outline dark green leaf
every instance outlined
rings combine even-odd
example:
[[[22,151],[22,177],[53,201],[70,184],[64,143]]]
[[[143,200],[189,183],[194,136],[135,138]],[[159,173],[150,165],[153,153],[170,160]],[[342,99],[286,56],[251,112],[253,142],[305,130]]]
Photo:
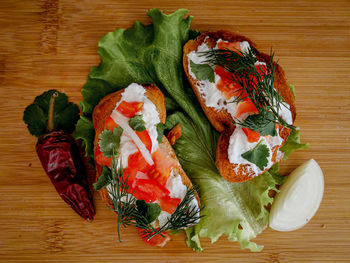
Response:
[[[194,29],[195,30],[190,30],[189,33],[189,40],[191,40],[196,38],[202,33],[198,30]]]
[[[268,163],[269,151],[268,147],[260,142],[254,147],[254,148],[242,154],[241,156],[245,159],[252,163],[253,163],[258,166],[260,170],[264,170]]]
[[[54,117],[55,129],[58,130],[64,130],[69,132],[73,132],[75,125],[79,119],[79,107],[75,104],[71,102],[66,104],[59,104],[56,102],[54,106]],[[60,108],[60,110],[57,109]]]
[[[82,145],[85,149],[85,152],[86,156],[93,159],[94,155],[94,147],[93,143],[95,135],[95,130],[91,119],[87,117],[83,116],[81,116],[77,124],[76,129],[73,135],[76,140],[81,139],[82,141]]]
[[[30,104],[25,110],[24,114],[23,119],[26,124],[28,129],[31,134],[38,137],[45,133],[46,132],[48,116],[47,115],[39,105],[35,104]]]
[[[98,191],[106,187],[110,183],[111,171],[108,167],[104,166],[103,165],[101,174],[98,179],[93,185],[94,189]]]
[[[158,218],[158,217],[161,212],[161,207],[156,203],[147,203],[143,200],[137,200],[136,203],[138,211],[147,219],[147,224],[151,223]]]
[[[256,132],[259,131],[260,135],[264,136],[268,135],[275,136],[277,135],[276,126],[274,119],[273,113],[269,112],[263,112],[258,114],[250,115],[245,119],[241,125],[243,127],[245,127]]]
[[[100,150],[103,154],[103,156],[108,157],[113,157],[118,156],[119,152],[120,142],[120,138],[123,131],[123,129],[119,126],[115,128],[114,127],[113,132],[109,130],[104,130],[99,136],[99,142]]]
[[[213,83],[215,82],[215,76],[214,71],[209,64],[196,64],[192,61],[190,61],[190,64],[191,70],[197,79],[198,80],[208,80]]]
[[[158,143],[161,143],[162,142],[165,128],[165,125],[163,123],[159,123],[157,126],[157,132],[158,134],[157,139]]]
[[[266,125],[260,128],[259,131],[260,135],[264,136],[268,135],[275,136],[277,135],[276,126],[276,124],[275,123],[271,121],[272,122],[270,122]]]
[[[142,115],[137,115],[129,119],[129,125],[135,130],[139,132],[141,132],[145,130],[146,129],[144,119],[143,121]]]
[[[54,130],[64,130],[68,132],[73,132],[75,125],[79,118],[79,107],[75,104],[68,101],[68,97],[63,93],[61,93],[55,90],[49,90],[40,95],[36,97],[33,104],[29,105],[26,109],[24,113],[23,120],[27,125],[30,133],[33,135],[38,137],[46,133],[48,119],[48,115],[50,100],[53,95],[56,91],[58,95],[54,101],[53,120],[54,126]]]
[[[287,140],[284,145],[279,149],[283,152],[284,152],[284,159],[286,160],[289,155],[293,152],[300,149],[308,149],[309,147],[309,143],[303,144],[300,143],[300,140],[299,129],[293,129],[295,130],[291,130],[291,132]]]

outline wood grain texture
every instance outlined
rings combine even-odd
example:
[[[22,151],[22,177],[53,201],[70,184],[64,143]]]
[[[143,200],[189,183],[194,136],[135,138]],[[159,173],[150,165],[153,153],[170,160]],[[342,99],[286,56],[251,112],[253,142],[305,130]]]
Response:
[[[89,1],[48,0],[44,1],[23,1],[1,0],[0,7],[0,151],[0,262],[192,262],[196,261],[211,262],[350,262],[350,43],[350,1],[340,1],[202,1],[117,1],[113,0]],[[272,45],[289,81],[297,88],[297,124],[301,129],[302,140],[311,144],[310,150],[295,152],[282,167],[282,173],[288,173],[304,161],[313,157],[319,163],[325,175],[325,195],[319,211],[307,226],[297,231],[284,234],[267,229],[255,241],[266,246],[260,254],[241,251],[238,245],[228,242],[224,236],[215,245],[206,240],[202,242],[206,250],[202,253],[195,253],[184,244],[184,235],[177,236],[163,249],[145,246],[132,228],[122,232],[124,243],[117,242],[115,216],[104,205],[98,195],[94,193],[97,215],[93,223],[83,222],[59,197],[45,174],[35,153],[35,138],[29,135],[22,120],[24,108],[33,101],[34,97],[47,89],[54,88],[65,91],[72,101],[78,103],[82,98],[80,92],[90,68],[98,63],[97,42],[107,32],[119,27],[129,27],[136,19],[148,24],[150,20],[145,14],[146,10],[156,7],[172,12],[179,8],[187,8],[194,17],[192,28],[203,30],[233,30],[252,39],[261,51],[268,52]]]

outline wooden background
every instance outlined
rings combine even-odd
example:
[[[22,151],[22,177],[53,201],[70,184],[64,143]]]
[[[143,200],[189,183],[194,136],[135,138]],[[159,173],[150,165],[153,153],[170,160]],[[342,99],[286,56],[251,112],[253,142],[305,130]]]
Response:
[[[350,262],[350,45],[349,36],[350,14],[350,1],[345,1],[223,1],[116,1],[110,0],[90,1],[50,0],[44,1],[16,0],[1,0],[0,5],[0,216],[0,262],[133,262],[138,261],[146,262]],[[224,236],[215,245],[204,239],[205,252],[197,253],[186,247],[183,234],[178,236],[163,249],[148,247],[139,240],[135,229],[131,228],[122,233],[124,243],[117,242],[115,216],[104,205],[98,195],[94,193],[97,214],[94,223],[84,222],[59,198],[40,164],[35,152],[36,138],[30,136],[22,120],[24,108],[41,92],[53,88],[66,92],[72,101],[79,103],[82,98],[80,92],[91,66],[98,64],[97,42],[104,34],[118,27],[130,27],[135,19],[149,24],[149,19],[145,14],[146,10],[156,7],[172,12],[179,8],[187,8],[194,17],[192,28],[203,30],[229,29],[244,34],[256,42],[261,50],[268,52],[272,46],[290,81],[297,89],[297,124],[301,129],[302,141],[311,143],[310,149],[294,153],[283,165],[283,172],[287,173],[307,159],[315,158],[325,174],[325,194],[319,211],[307,226],[297,231],[287,233],[277,232],[267,229],[255,241],[266,246],[261,253],[242,252],[237,244],[228,242]]]

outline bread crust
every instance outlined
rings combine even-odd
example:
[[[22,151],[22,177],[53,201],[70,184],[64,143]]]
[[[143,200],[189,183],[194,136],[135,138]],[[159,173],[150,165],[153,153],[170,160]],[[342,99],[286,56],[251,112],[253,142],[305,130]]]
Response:
[[[243,182],[251,179],[256,175],[249,168],[250,164],[233,164],[229,162],[228,155],[228,149],[230,137],[235,129],[234,121],[231,115],[224,109],[219,111],[211,107],[206,107],[204,98],[201,95],[197,87],[198,81],[189,74],[188,59],[187,55],[192,51],[196,51],[201,44],[205,41],[209,48],[214,48],[218,39],[221,39],[230,42],[238,42],[247,41],[255,53],[258,60],[267,63],[270,61],[270,56],[257,50],[256,44],[246,37],[229,31],[220,30],[215,32],[207,32],[202,34],[195,39],[187,42],[184,47],[183,64],[186,75],[191,85],[193,90],[197,97],[207,117],[215,129],[221,133],[221,134],[218,140],[216,154],[216,164],[222,176],[227,180],[231,182]],[[289,104],[292,115],[293,123],[296,116],[296,112],[293,94],[288,85],[284,71],[279,64],[274,63],[275,67],[275,79],[274,86],[280,93],[286,102]],[[284,144],[290,133],[290,129],[284,127],[280,127],[279,134],[283,140],[283,142],[281,146],[276,146],[272,149],[273,151],[272,161],[275,163],[281,159],[277,154],[279,148]]]
[[[103,98],[95,108],[93,112],[92,118],[95,130],[94,147],[94,153],[98,147],[98,142],[100,133],[104,130],[105,121],[111,114],[115,107],[117,102],[119,102],[125,89],[110,94]],[[166,119],[166,112],[164,96],[162,92],[153,84],[142,84],[146,91],[145,94],[150,101],[155,105],[158,112],[161,123],[165,123]],[[192,187],[192,183],[185,173],[177,158],[173,149],[168,141],[164,135],[163,140],[158,146],[166,151],[170,156],[172,158],[176,160],[177,166],[173,169],[175,169],[175,174],[179,174],[182,178],[182,182],[190,188]],[[109,198],[106,188],[104,188],[99,191],[99,193],[104,202],[113,208],[113,205]],[[95,162],[96,168],[96,182],[101,174],[102,168],[99,164]],[[199,203],[198,195],[196,197]]]

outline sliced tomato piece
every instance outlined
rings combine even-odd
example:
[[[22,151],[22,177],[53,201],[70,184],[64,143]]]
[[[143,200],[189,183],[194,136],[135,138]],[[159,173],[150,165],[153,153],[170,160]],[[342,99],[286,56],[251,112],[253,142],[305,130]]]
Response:
[[[139,200],[143,200],[147,203],[150,203],[156,201],[157,199],[156,193],[151,190],[144,187],[138,187],[137,185],[135,189],[135,185],[132,185],[132,189],[136,190],[134,192],[134,196]]]
[[[161,184],[161,185],[165,185],[167,181],[170,176],[172,170],[177,164],[175,160],[169,156],[162,149],[158,148],[152,155],[155,164],[153,168],[149,173],[149,177],[155,180]]]
[[[232,51],[237,51],[237,50],[241,51],[240,42],[233,42],[229,43],[224,41],[221,41],[217,44],[219,49],[228,49]]]
[[[222,67],[218,67],[214,70],[215,72],[215,73],[219,75],[226,83],[233,82],[231,81],[232,77],[232,73],[231,73],[227,71]],[[239,86],[238,87],[239,89]]]
[[[151,167],[146,161],[140,151],[137,152],[129,156],[128,161],[128,168],[133,169],[134,169],[141,172],[146,173],[151,169]]]
[[[117,108],[117,112],[118,111],[126,117],[130,118],[135,116],[136,114],[137,113],[142,110],[143,106],[143,102],[130,102],[122,101]]]
[[[151,179],[135,179],[133,183],[133,187],[135,188],[135,192],[134,196],[138,199],[141,200],[145,200],[145,202],[153,202],[157,199],[170,194],[169,190],[160,184],[156,181]]]
[[[110,115],[107,119],[106,119],[104,128],[109,130],[113,131],[114,128],[118,127],[118,126],[114,121]]]
[[[242,128],[243,132],[246,134],[248,141],[249,142],[251,143],[256,142],[258,141],[260,137],[260,133],[258,132],[253,131],[247,128]]]
[[[97,163],[102,166],[104,165],[108,167],[110,167],[112,164],[112,158],[110,158],[103,156],[103,153],[101,152],[99,147],[97,147],[96,152],[95,150],[94,156],[96,163]]]
[[[130,190],[132,191],[136,189],[133,186],[133,181],[135,180],[137,172],[141,172],[147,174],[150,170],[152,168],[146,161],[140,152],[139,151],[135,153],[130,155],[128,159],[128,166],[125,170],[124,172],[125,176],[128,176],[128,180],[131,184]]]
[[[235,115],[236,118],[240,118],[243,114],[248,113],[258,113],[258,111],[254,104],[253,103],[249,98],[248,100],[239,102],[238,106],[237,104],[237,109]]]
[[[149,245],[154,246],[158,246],[162,247],[171,239],[170,235],[166,232],[164,232],[160,233],[164,236],[162,236],[158,234],[154,236],[149,240],[147,240],[147,237],[143,229],[138,228],[138,230],[139,234],[144,242]],[[155,229],[157,230],[161,229],[159,228]]]
[[[168,212],[170,214],[174,213],[177,207],[181,202],[181,199],[179,198],[172,198],[169,196],[164,196],[160,198],[159,197],[160,205],[162,210]]]
[[[152,141],[147,130],[145,130],[141,132],[135,131],[138,136],[144,144],[147,149],[151,152],[152,146]]]
[[[231,73],[227,71],[222,67],[217,67],[214,71],[221,78],[217,85],[217,87],[220,91],[224,93],[226,99],[228,100],[233,96],[237,97],[240,96],[245,99],[247,96],[246,92],[242,90],[242,89],[237,83],[232,80],[232,73]]]

